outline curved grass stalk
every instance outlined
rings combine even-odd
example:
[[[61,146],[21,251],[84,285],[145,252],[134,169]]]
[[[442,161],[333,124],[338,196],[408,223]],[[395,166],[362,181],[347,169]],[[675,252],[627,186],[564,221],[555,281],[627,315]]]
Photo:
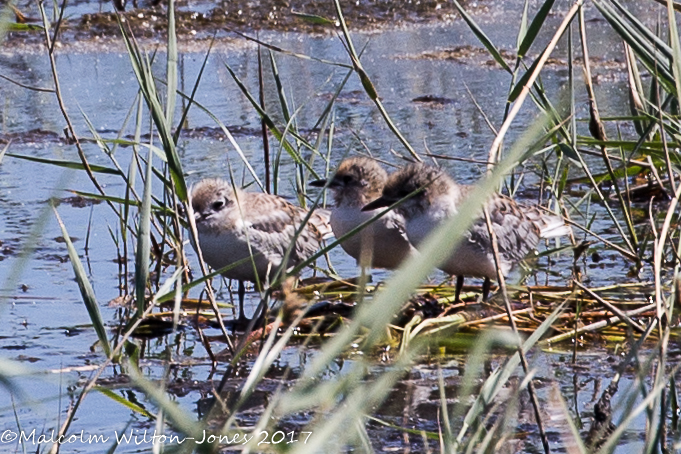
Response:
[[[353,44],[341,9],[339,0],[334,0],[334,4],[339,21],[341,25],[345,41],[345,45],[352,62],[353,69],[358,75],[365,91],[369,97],[375,104],[389,128],[416,161],[423,162],[418,154],[407,140],[398,129],[392,120],[382,103],[374,86],[365,70],[363,68]]]
[[[69,139],[73,141],[83,168],[86,172],[90,180],[98,191],[103,195],[105,195],[103,188],[96,178],[91,166],[88,161],[72,122],[66,108],[61,91],[54,52],[54,44],[56,41],[56,31],[53,39],[50,35],[50,24],[47,18],[42,2],[39,2],[38,6],[43,23],[44,31],[45,46],[48,51],[49,62],[54,85],[54,92],[62,115],[67,125]],[[63,13],[64,4],[60,11],[59,21],[56,25],[58,30]],[[115,205],[108,203],[112,210],[117,213]]]
[[[455,442],[455,446],[462,445],[464,437],[468,430],[474,423],[487,404],[493,401],[496,396],[503,387],[520,363],[520,357],[518,351],[514,355],[507,360],[503,367],[498,368],[484,383],[480,392],[473,405],[467,412],[462,426]],[[523,352],[526,352],[533,347],[556,320],[565,307],[570,298],[570,296],[555,308],[551,315],[544,321],[522,345]]]
[[[669,380],[665,380],[656,384],[638,405],[624,414],[626,415],[623,419],[616,427],[615,431],[611,434],[598,452],[598,454],[602,454],[613,452],[616,444],[626,431],[640,414],[649,410],[650,406],[657,400],[660,394],[664,392]],[[663,374],[667,377],[673,376],[681,367],[676,365],[668,374]],[[646,444],[650,446],[647,442]]]
[[[490,148],[489,152],[489,156],[497,156],[504,138],[511,124],[517,115],[532,87],[537,79],[541,70],[569,24],[578,12],[584,0],[577,0],[568,12],[559,26],[550,42],[540,56],[533,65],[521,79],[509,98],[515,101]],[[517,96],[513,95],[517,92]],[[490,161],[495,161],[491,158]],[[526,80],[523,79],[528,76]]]
[[[72,422],[78,409],[90,391],[94,389],[97,381],[114,359],[118,359],[121,351],[132,334],[138,327],[145,317],[151,313],[156,306],[158,301],[153,297],[151,303],[146,309],[142,316],[128,326],[127,329],[119,341],[109,354],[106,359],[93,374],[82,388],[68,414],[66,419],[60,428],[57,434],[57,439],[66,433]],[[179,277],[182,270],[177,270],[173,275],[164,285],[172,285]]]
[[[513,72],[501,55],[497,48],[487,36],[482,29],[458,2],[457,0],[453,0],[455,6],[469,27],[485,47],[494,59],[503,69],[512,74]],[[526,15],[524,14],[522,19],[526,19]]]
[[[229,65],[224,63],[225,68],[226,68],[243,93],[267,125],[269,129],[275,137],[283,146],[297,165],[303,164],[311,174],[316,178],[318,178],[316,173],[299,154],[288,141],[283,133],[279,129],[269,115],[264,111],[256,100],[250,93],[246,87]],[[314,151],[313,147],[305,141],[302,137],[296,136],[296,139],[301,140],[309,148]]]
[[[143,56],[134,38],[124,28],[119,16],[119,21],[119,25],[131,63],[133,71],[136,77],[142,93],[146,102],[163,147],[177,195],[182,202],[186,202],[188,198],[187,188],[180,160],[176,148],[170,125],[160,101],[148,57]],[[172,92],[174,98],[176,82]],[[171,52],[169,52],[169,58],[171,58]]]
[[[486,222],[492,245],[494,262],[496,270],[497,279],[503,298],[507,316],[512,330],[517,340],[517,352],[524,372],[528,390],[534,411],[535,420],[538,428],[539,434],[544,450],[546,454],[550,454],[550,447],[544,426],[543,419],[540,410],[535,387],[531,377],[531,373],[527,359],[525,355],[522,340],[519,335],[506,287],[505,278],[501,271],[500,262],[500,256],[497,239],[487,207],[483,207],[485,222]]]
[[[77,282],[85,305],[100,343],[106,356],[110,356],[112,350],[108,340],[106,328],[100,312],[98,303],[94,292],[77,252],[59,215],[55,207],[52,208],[60,226]]]
[[[297,53],[272,44],[253,37],[239,31],[238,30],[228,29],[231,32],[249,41],[251,41],[272,51],[304,60],[314,61],[332,66],[353,70],[353,66],[340,62],[336,62],[324,59],[314,57],[309,55]]]
[[[589,128],[592,132],[592,136],[598,140],[607,141],[604,128],[601,121],[596,102],[592,81],[589,59],[589,54],[586,36],[586,30],[583,9],[580,9],[579,22],[579,26],[583,57],[584,77],[587,93],[589,99],[590,119]],[[625,202],[617,180],[614,175],[614,169],[604,144],[601,149],[603,160],[615,190],[621,209],[624,214],[630,240],[629,243],[633,253],[639,249],[639,242],[633,224],[631,213],[629,207]],[[619,222],[615,219],[612,220],[619,226]],[[618,228],[623,236],[625,233]]]

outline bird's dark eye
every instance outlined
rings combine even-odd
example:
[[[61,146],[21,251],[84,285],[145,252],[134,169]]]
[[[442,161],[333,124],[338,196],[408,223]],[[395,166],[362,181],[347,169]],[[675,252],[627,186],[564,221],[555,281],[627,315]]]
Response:
[[[217,211],[223,208],[225,204],[224,198],[219,200],[212,203],[211,208],[215,211]]]
[[[346,185],[351,183],[353,179],[351,175],[344,175],[342,179],[343,183],[346,184]]]

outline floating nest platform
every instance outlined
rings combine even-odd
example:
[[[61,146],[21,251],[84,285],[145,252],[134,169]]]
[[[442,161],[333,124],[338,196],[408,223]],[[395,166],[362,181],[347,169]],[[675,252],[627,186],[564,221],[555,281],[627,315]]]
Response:
[[[620,342],[636,338],[646,332],[649,320],[657,315],[653,283],[636,283],[590,288],[576,282],[572,287],[560,286],[509,286],[507,290],[511,312],[519,332],[530,335],[560,306],[561,310],[542,340],[543,346],[554,346],[562,342],[577,342],[580,347],[605,342]],[[289,282],[281,289],[273,292],[266,322],[257,324],[247,333],[245,327],[234,324],[232,304],[218,303],[223,321],[238,337],[248,336],[247,342],[256,341],[271,333],[275,326],[282,331],[295,323],[295,336],[305,338],[331,336],[351,320],[358,305],[368,303],[381,290],[382,284],[360,286],[357,279],[343,280],[309,279],[301,282],[294,290]],[[455,288],[450,285],[427,285],[419,288],[394,316],[389,326],[386,343],[402,348],[416,339],[440,342],[452,337],[455,332],[478,333],[490,328],[511,330],[507,310],[500,291],[487,302],[481,302],[480,287],[465,286],[459,302],[454,300]],[[182,303],[183,327],[215,328],[219,325],[213,311],[207,301],[186,298]],[[172,326],[172,310],[153,313],[136,332],[137,337],[149,338],[167,334]],[[281,313],[281,322],[277,325],[272,321]],[[208,339],[218,341],[218,336]],[[655,340],[654,332],[649,338]]]

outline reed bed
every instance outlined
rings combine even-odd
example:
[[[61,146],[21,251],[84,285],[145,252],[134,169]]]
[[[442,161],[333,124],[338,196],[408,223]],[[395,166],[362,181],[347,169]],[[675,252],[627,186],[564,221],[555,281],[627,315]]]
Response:
[[[681,89],[681,55],[674,2],[659,2],[667,6],[667,19],[651,30],[616,0],[572,1],[561,10],[550,0],[544,1],[533,17],[525,6],[512,59],[495,45],[462,4],[454,1],[456,9],[497,65],[508,73],[508,92],[503,119],[488,152],[488,172],[456,215],[435,232],[420,253],[379,285],[369,284],[366,275],[350,280],[321,265],[323,257],[343,239],[336,239],[289,275],[316,263],[319,278],[294,285],[282,269],[259,297],[266,322],[236,334],[230,330],[231,302],[215,300],[221,270],[209,270],[200,259],[200,269],[190,270],[187,258],[198,235],[192,217],[187,215],[188,186],[177,144],[190,108],[209,113],[239,159],[249,183],[262,192],[280,193],[277,182],[283,163],[294,163],[297,201],[304,207],[322,206],[324,199],[307,192],[307,181],[330,173],[339,153],[334,147],[334,104],[349,77],[358,77],[366,95],[401,147],[400,159],[419,161],[427,157],[399,131],[362,61],[363,48],[356,47],[339,1],[333,2],[337,16],[322,23],[337,32],[348,53],[345,62],[329,62],[317,55],[299,55],[249,36],[260,45],[260,72],[276,82],[276,111],[264,107],[262,87],[248,87],[225,62],[225,68],[262,122],[265,176],[257,173],[224,123],[194,100],[211,48],[207,49],[200,73],[187,94],[178,90],[178,55],[174,0],[168,0],[165,55],[144,49],[125,20],[118,23],[139,91],[128,118],[135,128],[135,139],[115,138],[103,138],[83,112],[89,131],[77,131],[71,120],[75,107],[64,105],[54,56],[62,15],[51,21],[41,5],[46,56],[53,70],[53,92],[61,109],[76,158],[72,161],[45,160],[3,151],[4,159],[21,159],[86,173],[92,184],[92,192],[78,195],[106,203],[120,223],[110,236],[118,249],[121,322],[102,319],[99,302],[72,242],[64,242],[98,341],[100,363],[86,383],[80,383],[58,433],[67,435],[83,401],[95,390],[154,422],[159,432],[202,438],[205,430],[216,436],[240,436],[262,430],[301,429],[312,434],[304,444],[260,446],[245,445],[250,452],[373,452],[381,442],[368,435],[379,424],[422,438],[423,452],[504,452],[504,445],[518,436],[517,407],[520,400],[529,399],[535,451],[613,452],[636,417],[646,417],[645,452],[668,452],[679,447],[677,377],[679,365],[669,358],[677,321],[679,228],[679,93]],[[490,303],[478,302],[478,287],[466,287],[463,301],[454,301],[451,285],[423,285],[430,273],[454,248],[488,196],[498,189],[514,195],[527,171],[536,173],[542,182],[541,201],[554,213],[562,213],[575,229],[569,245],[552,244],[545,255],[572,254],[572,276],[559,286],[500,283],[497,295]],[[468,333],[476,335],[465,347],[467,362],[455,395],[448,395],[441,376],[438,430],[413,429],[372,416],[408,371],[432,352],[459,348]],[[547,395],[536,386],[538,374],[533,359],[539,349],[571,350],[573,364],[580,353],[603,342],[625,350],[595,408],[593,421],[584,423],[558,392]],[[200,340],[214,369],[227,368],[200,417],[176,405],[168,391],[170,369],[184,360],[169,352],[162,381],[144,375],[145,340],[161,334],[175,336],[185,330]],[[596,8],[624,43],[632,115],[611,120],[598,110],[596,86],[592,85],[584,13],[584,7]],[[287,97],[276,60],[283,54],[322,62],[347,74],[309,134],[298,121],[299,108]],[[579,269],[585,255],[607,250],[629,263],[634,272],[649,268],[650,281],[591,288],[582,281]],[[316,354],[300,371],[285,370],[270,398],[248,428],[238,424],[246,404],[259,388],[279,355],[290,347]],[[559,42],[567,45],[569,78],[561,104],[556,106],[542,84],[542,74]],[[104,373],[115,363],[129,386],[141,391],[156,407],[152,411],[114,392]],[[517,140],[510,141],[506,135],[523,105],[531,103],[541,113]],[[229,449],[217,441],[207,444],[176,444],[161,449],[176,452],[214,452]],[[3,360],[0,377],[13,394],[20,388],[21,370]],[[123,194],[111,194],[98,182],[101,173],[121,179],[126,188]],[[82,144],[91,140],[109,160],[109,165],[92,165]],[[602,207],[611,234],[593,231],[594,204]],[[577,93],[588,97],[588,134],[578,119]],[[352,362],[342,374],[320,379],[333,364],[352,355]],[[632,123],[638,137],[609,138],[622,122]],[[619,391],[619,381],[626,369],[634,367],[633,386]],[[557,417],[562,418],[559,441],[548,439]],[[562,18],[557,28],[548,30],[547,19],[552,13]],[[484,363],[493,355],[502,355],[497,367],[489,370]],[[121,163],[117,149],[131,149],[130,161]],[[537,39],[541,32],[551,36],[541,49]],[[610,406],[616,402],[622,416],[615,420]],[[159,58],[165,58],[163,73],[155,72]],[[66,240],[70,227],[59,222]]]

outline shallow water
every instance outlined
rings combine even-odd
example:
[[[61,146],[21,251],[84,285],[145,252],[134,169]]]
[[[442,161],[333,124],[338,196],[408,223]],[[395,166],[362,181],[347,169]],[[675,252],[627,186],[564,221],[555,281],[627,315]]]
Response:
[[[95,191],[82,172],[67,171],[6,156],[0,165],[0,282],[4,284],[0,331],[1,357],[17,360],[39,372],[81,368],[59,373],[39,373],[19,383],[32,403],[15,406],[22,428],[47,433],[62,422],[74,387],[86,381],[102,355],[89,352],[96,339],[80,295],[55,218],[46,201],[51,197],[70,197],[68,190]],[[504,71],[473,59],[445,60],[424,55],[460,46],[481,47],[463,22],[458,19],[450,23],[353,34],[357,48],[369,42],[362,60],[394,122],[418,151],[485,161],[493,136],[475,102],[495,126],[500,125],[509,79]],[[94,48],[59,52],[57,64],[65,102],[78,132],[85,137],[91,135],[81,111],[104,137],[115,139],[136,99],[137,85],[126,53]],[[210,58],[195,99],[228,126],[259,176],[264,175],[258,117],[240,92],[224,66],[229,65],[252,91],[257,91],[257,49],[242,39],[230,37],[218,43]],[[0,85],[5,101],[2,109],[2,133],[13,140],[7,152],[44,158],[78,161],[74,147],[63,142],[64,121],[53,94],[32,92],[1,80]],[[98,298],[104,321],[117,322],[118,310],[105,304],[119,295],[117,254],[110,232],[118,233],[118,221],[105,203],[81,207],[63,203],[57,209],[81,255]],[[401,164],[396,155],[406,155],[353,75],[336,103],[333,165],[345,155],[368,150],[392,164]],[[454,396],[465,354],[446,358],[424,358],[399,384],[378,415],[396,424],[408,424],[418,429],[437,431],[436,416],[439,402],[437,370],[442,367],[448,390]],[[531,359],[543,384],[539,398],[549,401],[549,390],[557,386],[573,412],[573,378],[587,383],[575,400],[585,422],[590,414],[595,379],[614,376],[617,357],[603,347],[580,355],[582,368],[569,369],[563,354],[537,354]],[[243,175],[243,164],[209,116],[194,107],[187,120],[187,137],[180,140],[179,148],[189,183],[210,176]],[[313,127],[347,70],[279,54],[275,55],[287,94],[301,109],[297,119],[302,130]],[[149,340],[143,369],[149,377],[162,377],[163,369],[157,358],[168,346],[197,364],[174,371],[174,398],[182,407],[197,413],[214,383],[206,353],[191,329],[179,339]],[[112,436],[112,430],[123,431],[153,429],[154,424],[97,393],[92,393],[79,409],[70,433]],[[344,48],[336,37],[263,31],[260,39],[297,53],[348,63]],[[39,53],[17,52],[6,46],[1,49],[0,73],[29,86],[50,87],[52,83],[47,57]],[[596,67],[592,70],[603,77],[597,88],[601,112],[608,117],[628,113],[623,71]],[[507,4],[490,4],[475,16],[500,48],[513,49],[515,26],[507,20],[516,10]],[[243,416],[242,424],[254,423],[286,366],[298,374],[311,358],[294,347],[287,348],[269,375],[273,389],[260,391],[253,405],[254,412]],[[597,267],[584,269],[592,286],[627,281],[628,263],[613,253],[604,253]],[[181,57],[181,90],[190,93],[206,51],[184,42]],[[593,22],[588,29],[593,41],[592,55],[610,62],[621,58],[621,44]],[[385,450],[412,444],[417,451],[422,440],[411,435],[407,443],[401,435],[375,426],[370,433]],[[460,182],[473,183],[485,172],[482,164],[441,160]],[[544,87],[559,102],[567,80],[567,67],[558,65],[545,71]],[[340,276],[356,276],[355,262],[338,249],[330,255]],[[281,195],[294,197],[293,165],[285,160],[278,184]],[[508,144],[524,131],[537,115],[533,108],[524,108],[514,123]],[[0,428],[16,429],[12,401],[0,396]],[[550,283],[563,284],[569,279],[570,256],[558,257]],[[616,452],[635,452],[645,428],[642,421]],[[109,195],[122,196],[125,186],[116,177],[97,175]],[[91,142],[84,147],[91,163],[112,166],[108,157]],[[539,452],[537,435],[531,433],[528,440],[518,441],[517,452]],[[152,411],[155,406],[123,383],[116,390],[127,397],[133,395]],[[528,173],[519,198],[530,197],[538,179]],[[114,155],[124,169],[129,165],[131,150],[121,146]],[[100,4],[85,2],[72,5],[71,15],[89,12]],[[77,452],[102,452],[101,443],[79,443]],[[533,419],[527,402],[518,417],[530,428]],[[349,358],[328,374],[342,374],[353,362]],[[120,370],[112,366],[104,376],[115,384]],[[265,92],[272,111],[277,111],[275,91]],[[425,96],[439,97],[441,102],[421,103],[412,100]],[[120,447],[117,452],[135,452],[140,448],[132,443]],[[579,118],[585,117],[586,99],[579,99]],[[608,225],[601,212],[594,229]],[[156,54],[160,74],[166,56]],[[389,273],[374,272],[374,281],[383,280]],[[552,442],[560,446],[560,434],[552,431]],[[251,293],[248,308],[252,312],[257,296]],[[89,250],[84,249],[91,218]],[[134,134],[132,126],[126,127],[123,135]],[[323,163],[317,159],[317,172],[323,172]],[[291,426],[304,427],[306,417]],[[223,369],[214,374],[219,382]],[[558,23],[561,13],[550,19]],[[434,282],[444,276],[435,273]]]

